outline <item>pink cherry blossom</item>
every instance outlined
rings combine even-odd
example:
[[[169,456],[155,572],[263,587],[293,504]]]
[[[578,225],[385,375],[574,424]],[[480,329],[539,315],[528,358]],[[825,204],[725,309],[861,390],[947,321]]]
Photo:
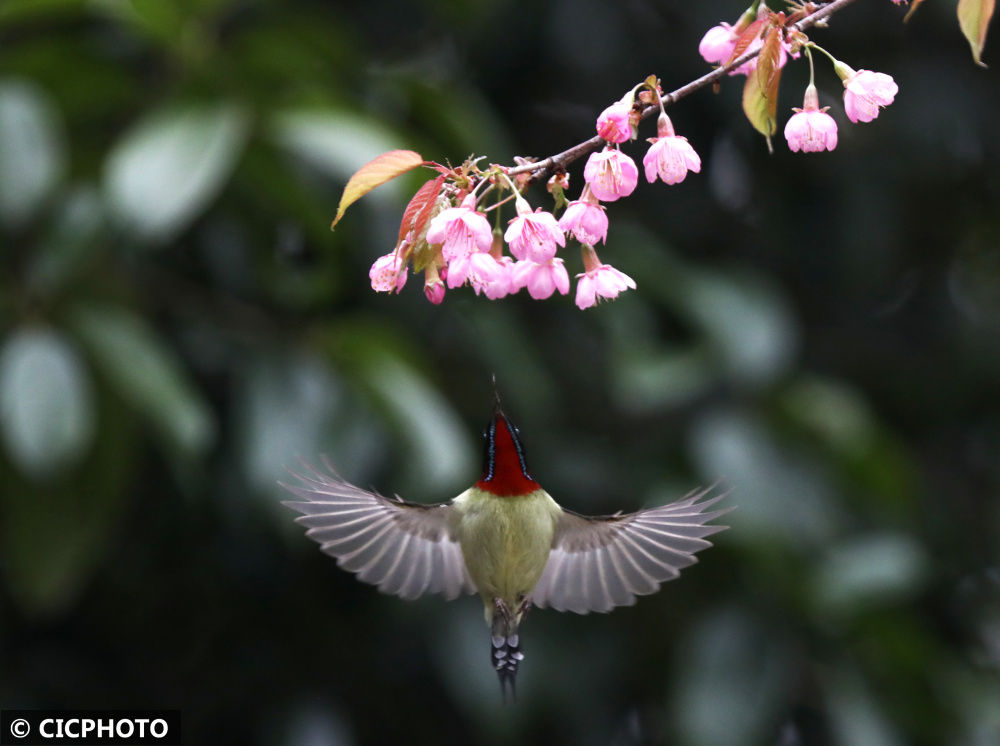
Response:
[[[825,110],[798,110],[788,121],[784,130],[784,134],[790,149],[794,152],[821,152],[825,150],[833,151],[837,145],[838,137],[837,125],[834,119]]]
[[[394,251],[378,258],[371,267],[369,275],[372,287],[376,292],[394,292],[399,293],[407,281],[407,266],[401,261],[400,252]]]
[[[590,186],[595,197],[600,201],[609,202],[631,194],[638,182],[638,170],[633,160],[627,155],[616,149],[606,148],[605,150],[591,154],[584,168],[584,178]]]
[[[518,197],[516,204],[518,215],[510,222],[504,238],[510,246],[511,253],[518,259],[525,259],[537,262],[546,262],[554,257],[558,246],[565,246],[565,236],[554,216],[550,213],[542,211],[531,212],[530,207],[523,198]]]
[[[622,292],[630,288],[635,289],[636,285],[633,279],[610,265],[600,263],[600,265],[578,276],[576,299],[576,304],[581,310],[596,305],[600,299],[614,299]]]
[[[789,119],[784,130],[784,134],[792,152],[821,152],[825,150],[833,151],[837,144],[838,134],[836,121],[827,112],[827,107],[820,109],[818,105],[818,95],[814,85],[810,84],[806,90],[802,109],[794,108],[795,114]]]
[[[504,270],[494,257],[487,252],[477,252],[472,253],[467,256],[453,260],[448,266],[447,281],[447,286],[452,289],[460,286],[468,281],[472,284],[477,293],[490,284],[501,281]]]
[[[726,23],[722,23],[706,32],[699,45],[699,53],[707,62],[722,65],[728,62],[734,51],[742,31],[735,28]],[[754,57],[741,65],[729,71],[729,76],[742,75],[748,75],[756,70],[758,57]],[[787,62],[791,45],[783,40],[780,44],[778,66],[783,68]],[[758,51],[762,48],[764,41],[762,37],[757,37],[750,42],[740,55]],[[798,58],[797,53],[792,56]]]
[[[480,285],[473,281],[473,286],[477,294],[481,290],[490,300],[495,300],[517,292],[520,288],[516,286],[513,275],[515,264],[509,256],[503,256],[496,260],[500,266],[500,273],[493,281]]]
[[[428,243],[442,245],[442,256],[448,261],[467,256],[475,251],[484,251],[489,249],[492,239],[492,232],[488,221],[483,214],[475,211],[475,196],[469,195],[463,202],[461,206],[445,209],[431,220],[426,236]]]
[[[652,144],[643,159],[645,174],[648,182],[653,183],[658,177],[667,184],[674,184],[682,182],[685,178],[688,170],[696,173],[700,171],[701,163],[700,158],[686,138],[679,136],[672,136],[661,138],[650,138]]]
[[[898,86],[890,75],[862,69],[856,72],[852,70],[843,78],[845,112],[852,122],[870,122],[878,116],[880,108],[891,104],[898,91]]]
[[[632,107],[628,102],[619,101],[606,108],[598,117],[596,127],[598,135],[607,141],[614,143],[622,143],[630,139],[632,135],[632,129],[629,119]]]
[[[513,269],[513,287],[518,290],[525,286],[532,298],[539,300],[549,298],[557,289],[563,296],[569,292],[569,277],[561,258],[554,258],[546,262],[538,263],[528,260],[523,260],[516,263]]]
[[[652,184],[658,177],[667,184],[681,183],[689,170],[696,173],[700,172],[701,159],[686,138],[675,135],[672,123],[665,113],[661,113],[658,120],[658,137],[648,139],[652,144],[643,159],[643,164],[647,181]]]
[[[567,208],[559,220],[559,227],[567,233],[572,235],[581,243],[592,245],[606,241],[609,222],[603,206],[583,199],[570,201]]]
[[[722,23],[712,28],[707,31],[699,44],[699,52],[706,62],[720,64],[729,59],[735,47],[737,37],[729,23]]]

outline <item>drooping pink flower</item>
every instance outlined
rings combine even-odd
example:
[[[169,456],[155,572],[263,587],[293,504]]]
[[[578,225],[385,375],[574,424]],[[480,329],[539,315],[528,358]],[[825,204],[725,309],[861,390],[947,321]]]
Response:
[[[837,125],[833,117],[826,113],[828,107],[818,108],[818,95],[814,85],[810,84],[806,90],[802,109],[794,108],[795,113],[786,124],[784,133],[790,149],[794,152],[821,152],[825,150],[833,151],[836,146],[838,139]]]
[[[699,53],[707,63],[720,64],[728,60],[734,50],[737,38],[732,27],[727,23],[722,23],[707,31],[699,44]]]
[[[497,261],[500,266],[499,275],[491,282],[482,285],[472,282],[477,295],[481,289],[489,299],[496,300],[517,292],[520,288],[516,287],[513,276],[515,264],[509,256],[502,256]]]
[[[891,104],[898,92],[898,86],[890,75],[863,69],[856,71],[842,63],[834,67],[842,79],[844,87],[844,105],[847,116],[853,122],[870,122],[878,116],[880,108]]]
[[[638,182],[638,170],[633,160],[628,155],[610,147],[602,151],[591,154],[584,168],[584,178],[590,186],[595,197],[600,201],[609,202],[631,194]]]
[[[661,113],[658,120],[658,137],[649,139],[651,145],[643,159],[643,164],[647,181],[652,184],[658,177],[667,184],[681,183],[689,170],[696,173],[700,172],[701,159],[686,138],[675,135],[672,123],[665,113]]]
[[[632,128],[629,120],[632,106],[626,101],[618,101],[605,109],[597,118],[596,129],[599,136],[610,143],[620,143],[628,141],[632,135]]]
[[[565,237],[554,216],[548,212],[540,211],[532,212],[527,202],[519,196],[516,201],[517,216],[511,220],[504,236],[514,257],[523,260],[527,259],[536,262],[546,262],[554,257],[558,247],[565,246]]]
[[[602,299],[614,299],[622,292],[630,288],[635,289],[636,285],[633,279],[610,265],[602,264],[582,274],[577,275],[578,279],[575,303],[581,310],[595,305]]]
[[[538,263],[528,260],[519,261],[514,265],[512,277],[515,291],[525,287],[533,299],[539,300],[549,298],[557,289],[563,296],[569,292],[569,277],[561,258],[554,258],[546,262]]]
[[[465,257],[456,259],[449,263],[447,275],[447,287],[453,289],[460,286],[469,281],[477,292],[491,283],[498,282],[504,270],[494,257],[487,252],[476,251]]]
[[[599,204],[581,198],[570,202],[559,220],[559,225],[562,230],[574,236],[579,242],[591,245],[606,241],[609,222],[604,208]]]
[[[406,265],[401,260],[400,252],[394,251],[376,259],[371,267],[369,275],[372,287],[376,292],[394,292],[398,294],[406,283],[408,273]]]
[[[475,251],[488,251],[492,238],[492,232],[488,221],[483,214],[475,210],[475,197],[469,194],[460,206],[445,209],[431,220],[426,236],[428,243],[442,245],[442,256],[448,261],[467,256]]]

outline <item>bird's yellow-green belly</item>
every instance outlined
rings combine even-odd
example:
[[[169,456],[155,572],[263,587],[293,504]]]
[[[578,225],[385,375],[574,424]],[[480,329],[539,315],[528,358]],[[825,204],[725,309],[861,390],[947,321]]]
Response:
[[[550,550],[554,528],[554,511],[559,509],[547,494],[540,490],[525,496],[499,497],[485,494],[477,490],[471,490],[462,496],[459,538],[467,569],[481,596],[487,601],[500,597],[510,608],[515,608],[536,585],[544,569]]]

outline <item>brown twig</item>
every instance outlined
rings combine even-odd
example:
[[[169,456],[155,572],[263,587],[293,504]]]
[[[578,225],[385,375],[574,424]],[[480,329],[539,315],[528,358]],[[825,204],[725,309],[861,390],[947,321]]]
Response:
[[[507,174],[514,175],[531,172],[530,182],[537,182],[558,171],[563,170],[572,162],[602,147],[605,143],[604,138],[596,136],[575,145],[564,151],[536,162],[520,165],[510,169]],[[719,67],[708,73],[661,97],[664,106],[668,106],[697,91],[726,77],[731,70],[739,67],[758,55],[760,50],[748,52],[726,65]],[[792,30],[802,31],[817,24],[857,0],[832,0],[788,28]],[[644,107],[640,116],[644,119],[660,109],[655,102]]]

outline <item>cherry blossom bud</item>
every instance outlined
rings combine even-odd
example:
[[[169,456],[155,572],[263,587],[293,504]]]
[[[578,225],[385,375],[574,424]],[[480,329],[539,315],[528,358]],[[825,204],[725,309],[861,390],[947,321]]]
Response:
[[[681,183],[689,170],[696,173],[700,172],[701,159],[686,138],[675,135],[672,123],[665,113],[661,113],[658,120],[658,137],[648,139],[652,144],[643,159],[643,164],[647,181],[652,184],[658,177],[667,184]]]
[[[513,283],[516,290],[526,287],[532,298],[539,300],[549,298],[557,289],[562,296],[567,294],[569,290],[569,277],[561,258],[554,258],[546,262],[538,263],[528,260],[523,260],[516,263],[513,270]]]
[[[591,154],[584,168],[584,178],[590,186],[595,197],[601,201],[608,202],[630,195],[637,185],[638,179],[638,170],[633,160],[627,155],[616,149],[606,148],[605,150]]]
[[[790,149],[794,152],[821,152],[825,150],[833,151],[837,144],[838,136],[836,121],[826,112],[828,108],[818,109],[818,96],[815,86],[810,84],[805,91],[803,109],[793,109],[796,113],[787,122],[784,133]]]
[[[577,275],[578,279],[575,303],[581,310],[596,305],[600,299],[610,300],[615,298],[622,292],[630,288],[635,289],[636,285],[633,279],[610,265],[604,264],[599,264],[594,268],[582,274]]]
[[[723,23],[708,30],[699,44],[699,53],[706,62],[716,64],[724,63],[731,56],[736,44],[737,36],[731,26],[727,23]]]
[[[492,233],[489,223],[483,214],[475,211],[475,197],[470,194],[463,202],[461,206],[445,209],[431,220],[426,236],[428,244],[442,244],[442,256],[448,261],[467,256],[475,251],[488,251],[492,238]]]
[[[510,246],[511,252],[517,259],[538,262],[547,262],[555,256],[558,247],[565,246],[565,237],[554,216],[550,213],[542,211],[531,212],[528,203],[519,196],[516,202],[517,216],[510,222],[504,238]]]
[[[898,91],[898,86],[890,75],[862,69],[855,71],[847,65],[838,61],[833,67],[842,80],[844,87],[844,105],[847,116],[853,122],[870,122],[878,116],[880,108],[892,103]]]
[[[444,298],[446,290],[445,285],[434,264],[430,264],[425,270],[425,277],[424,292],[428,301],[435,305],[440,305]]]
[[[568,173],[563,171],[552,175],[546,183],[546,189],[550,194],[554,194],[557,192],[563,192],[569,188],[569,183],[570,177]]]
[[[632,136],[632,129],[630,121],[630,115],[632,108],[631,103],[623,100],[615,103],[605,109],[598,117],[596,127],[598,135],[607,141],[613,143],[620,143],[628,141]]]
[[[402,262],[399,252],[394,251],[380,257],[373,263],[369,274],[372,287],[376,292],[394,292],[399,293],[407,281],[407,266]]]

